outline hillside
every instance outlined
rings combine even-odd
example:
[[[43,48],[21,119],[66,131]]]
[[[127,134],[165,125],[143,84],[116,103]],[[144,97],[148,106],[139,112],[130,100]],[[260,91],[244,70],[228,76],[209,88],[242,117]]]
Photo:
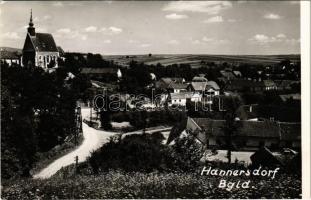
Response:
[[[9,47],[0,47],[1,52],[2,51],[13,52],[17,52],[21,53],[22,51],[22,49]]]
[[[122,65],[127,65],[131,60],[135,60],[139,62],[144,62],[145,64],[154,65],[160,63],[165,66],[175,64],[190,64],[194,68],[201,66],[201,61],[208,62],[222,63],[225,62],[232,64],[246,63],[250,64],[259,65],[259,64],[266,65],[272,65],[278,63],[282,60],[289,59],[293,62],[300,62],[300,55],[296,54],[288,55],[190,55],[192,54],[186,55],[174,55],[162,54],[152,55],[153,56],[145,55],[133,55],[129,56],[121,55],[113,55],[109,56],[104,54],[104,59],[112,60]]]

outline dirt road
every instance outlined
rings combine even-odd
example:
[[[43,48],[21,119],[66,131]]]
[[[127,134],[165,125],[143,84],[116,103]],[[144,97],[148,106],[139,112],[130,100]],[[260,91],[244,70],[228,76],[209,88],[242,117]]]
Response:
[[[109,132],[95,129],[90,127],[84,123],[83,124],[83,132],[84,140],[82,144],[75,150],[56,160],[38,173],[34,175],[34,178],[40,178],[42,179],[51,177],[53,175],[59,170],[63,167],[67,166],[74,163],[74,159],[77,155],[78,157],[78,161],[81,162],[85,161],[88,156],[89,156],[91,152],[99,148],[105,143],[107,142],[109,137],[118,133],[114,132]],[[85,119],[89,117],[90,108],[82,108],[81,110],[82,114],[82,118]]]

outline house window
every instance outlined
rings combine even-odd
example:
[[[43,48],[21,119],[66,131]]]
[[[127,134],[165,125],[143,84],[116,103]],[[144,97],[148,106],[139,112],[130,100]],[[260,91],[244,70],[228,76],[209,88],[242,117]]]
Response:
[[[50,57],[48,55],[47,57],[47,61],[49,64],[50,60]]]

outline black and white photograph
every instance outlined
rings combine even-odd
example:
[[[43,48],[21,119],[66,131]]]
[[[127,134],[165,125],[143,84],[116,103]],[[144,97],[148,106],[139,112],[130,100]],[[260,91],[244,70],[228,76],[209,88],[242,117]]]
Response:
[[[1,117],[1,199],[9,200],[30,199],[252,199],[299,199],[310,198],[310,121],[310,55],[305,54],[310,52],[310,19],[303,21],[310,13],[310,1],[0,1]]]

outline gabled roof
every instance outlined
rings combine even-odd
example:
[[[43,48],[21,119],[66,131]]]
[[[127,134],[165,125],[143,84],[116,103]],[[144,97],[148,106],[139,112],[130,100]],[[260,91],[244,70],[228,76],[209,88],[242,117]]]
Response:
[[[192,80],[192,82],[207,82],[207,79],[203,77],[199,76],[195,76]]]
[[[213,88],[215,90],[220,90],[220,88],[216,82],[214,81],[208,81],[206,85],[206,89],[209,90],[207,89]]]
[[[194,90],[197,91],[205,91],[207,83],[208,82],[192,82],[191,84]]]
[[[160,80],[169,85],[171,82],[178,83],[183,83],[184,78],[183,80],[183,78],[173,77],[164,77],[166,78],[161,78]]]
[[[267,87],[276,87],[276,85],[274,81],[272,80],[263,80],[264,85]]]
[[[81,73],[84,74],[116,74],[118,70],[117,68],[82,68]]]
[[[172,83],[179,84],[180,84],[184,82],[184,78],[168,77],[164,77],[166,78],[160,78],[156,83],[156,87],[158,88],[167,89]]]
[[[228,79],[234,79],[235,77],[235,76],[232,72],[232,71],[221,70],[220,72],[222,76]]]
[[[235,71],[237,70],[233,71],[233,74],[238,77],[242,77],[242,73],[239,71]]]
[[[59,46],[57,46],[58,51],[60,55],[64,55],[65,53],[63,49]]]
[[[236,80],[232,80],[228,82],[227,86],[228,88],[235,87],[241,88],[245,87],[249,88],[256,87],[265,87],[264,82],[260,81],[260,82],[248,80],[240,79],[234,79]]]
[[[254,104],[250,105],[241,105],[236,111],[237,117],[238,117],[242,120],[247,120],[257,118],[259,117],[258,112],[258,106],[257,104]]]
[[[117,86],[113,84],[105,83],[99,81],[93,80],[91,80],[92,88],[101,89],[113,90],[117,89]]]
[[[284,101],[285,101],[291,98],[294,100],[301,100],[301,94],[297,93],[293,93],[295,94],[289,94],[279,95],[283,102]]]
[[[282,87],[286,88],[286,87],[290,88],[291,86],[291,84],[295,83],[299,83],[299,81],[287,80],[276,80],[274,81],[277,87]]]
[[[237,135],[240,136],[256,137],[271,138],[278,138],[282,140],[299,140],[301,136],[301,123],[276,122],[268,121],[238,121],[238,131]],[[206,134],[214,136],[224,136],[223,128],[225,125],[225,120],[215,120],[207,118],[191,118],[200,128],[204,130]]]
[[[188,84],[179,83],[175,83],[171,82],[173,83],[169,84],[168,88],[175,89],[187,89],[188,85]]]
[[[36,33],[35,36],[31,36],[29,33],[28,35],[30,38],[34,46],[36,51],[51,52],[58,52],[58,50],[56,44],[52,35],[48,33]]]

